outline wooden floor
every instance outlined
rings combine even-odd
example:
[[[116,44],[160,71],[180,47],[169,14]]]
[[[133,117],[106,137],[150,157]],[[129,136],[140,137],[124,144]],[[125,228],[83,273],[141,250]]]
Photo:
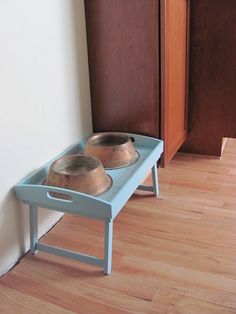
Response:
[[[113,271],[110,276],[105,276],[99,268],[41,253],[35,256],[26,255],[15,268],[0,279],[0,313],[80,313],[84,314],[143,313],[176,313],[185,314],[236,313],[236,140],[228,140],[222,160],[191,155],[178,154],[167,168],[159,170],[161,198],[156,199],[147,193],[134,195],[114,222]],[[44,237],[43,242],[102,256],[103,240],[103,223],[67,215]]]

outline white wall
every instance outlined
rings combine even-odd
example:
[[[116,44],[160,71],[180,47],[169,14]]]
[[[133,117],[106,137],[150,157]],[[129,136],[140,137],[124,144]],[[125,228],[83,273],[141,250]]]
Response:
[[[63,150],[91,131],[91,118],[87,53],[84,10],[83,0],[2,0],[0,4],[0,162],[1,173],[0,184],[0,275],[10,268],[29,247],[28,210],[21,202],[16,200],[11,188],[23,177],[57,155]],[[40,210],[39,232],[41,236],[62,215],[51,211]]]

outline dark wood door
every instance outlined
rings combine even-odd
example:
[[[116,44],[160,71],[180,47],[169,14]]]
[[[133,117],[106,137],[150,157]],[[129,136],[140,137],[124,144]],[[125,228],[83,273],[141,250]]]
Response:
[[[165,142],[163,160],[166,165],[182,144],[186,136],[186,81],[187,57],[186,53],[187,41],[187,13],[188,9],[187,0],[85,0],[85,5],[89,59],[93,125],[95,132],[106,131],[120,131],[137,133],[162,138]]]
[[[93,121],[94,131],[121,131],[138,133],[152,136],[159,137],[159,5],[157,0],[86,0],[85,5],[87,32],[91,90]]]
[[[187,67],[188,63],[188,7],[188,0],[161,0],[161,84],[162,88],[161,93],[162,97],[161,104],[161,137],[164,139],[165,147],[163,158],[163,163],[167,164],[186,139],[187,131],[187,83],[188,71]]]
[[[222,137],[236,137],[236,0],[192,0],[191,5],[190,46],[190,73],[189,106],[189,123],[190,131],[187,140],[182,149],[185,152],[198,153],[202,154],[220,156],[221,152]]]

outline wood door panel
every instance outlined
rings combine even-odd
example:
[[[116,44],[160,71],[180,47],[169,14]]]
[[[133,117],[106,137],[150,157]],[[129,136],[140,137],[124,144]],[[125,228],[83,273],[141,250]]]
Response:
[[[187,44],[188,6],[188,0],[163,0],[161,3],[161,42],[162,52],[161,56],[162,60],[162,85],[161,130],[162,137],[165,141],[164,164],[166,164],[173,156],[175,154],[186,138],[186,96],[187,68]]]
[[[93,123],[94,131],[119,131],[139,133],[157,137],[159,136],[159,44],[158,36],[159,32],[158,22],[159,14],[158,0],[86,0],[85,3],[90,73],[91,95],[92,101]]]
[[[191,18],[190,57],[190,72],[189,113],[189,121],[190,131],[186,143],[182,146],[182,151],[210,155],[221,156],[221,151],[222,137],[236,137],[236,0],[216,0],[214,1],[204,0],[191,1]]]
[[[186,136],[186,107],[187,55],[186,51],[187,43],[188,0],[85,0],[85,5],[88,45],[92,110],[94,131],[120,131],[137,133],[161,138],[165,141],[164,164],[169,161],[182,144]]]

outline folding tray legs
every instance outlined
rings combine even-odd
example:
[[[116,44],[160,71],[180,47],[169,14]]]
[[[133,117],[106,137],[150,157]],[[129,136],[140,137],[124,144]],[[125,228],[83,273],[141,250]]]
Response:
[[[152,181],[153,185],[151,186],[143,185],[139,185],[137,189],[140,190],[146,191],[150,191],[154,193],[155,196],[158,196],[159,192],[158,181],[158,176],[157,167],[156,163],[155,163],[152,168]]]
[[[73,251],[60,248],[49,245],[43,244],[38,242],[38,219],[37,206],[31,204],[29,208],[30,224],[30,249],[32,254],[36,254],[39,251],[44,251],[44,252],[76,260],[98,266],[103,267],[105,274],[110,274],[111,270],[112,260],[112,249],[113,227],[113,220],[109,219],[105,221],[104,244],[104,259],[100,259],[94,256],[92,256]]]
[[[103,267],[104,274],[110,274],[112,265],[112,250],[113,228],[113,220],[109,219],[105,220],[104,241],[104,259],[100,259],[96,257],[56,247],[44,244],[38,243],[38,209],[36,205],[29,205],[30,227],[30,249],[32,254],[36,254],[38,251],[42,251],[67,258],[69,258],[94,265],[98,266]],[[158,186],[157,167],[155,163],[152,169],[152,176],[153,186],[139,185],[137,189],[148,191],[152,191],[156,197],[158,194]]]

